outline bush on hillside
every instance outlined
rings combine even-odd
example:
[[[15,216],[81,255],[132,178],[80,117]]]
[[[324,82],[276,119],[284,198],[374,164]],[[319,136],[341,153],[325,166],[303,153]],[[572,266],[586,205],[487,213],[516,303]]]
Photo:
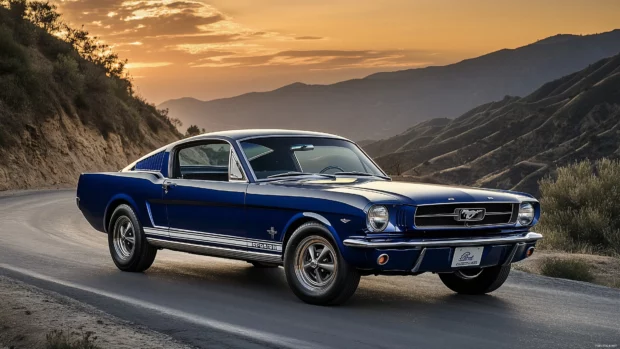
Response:
[[[67,90],[77,94],[81,93],[83,91],[85,78],[79,68],[79,65],[75,58],[69,55],[59,54],[53,64],[54,68],[53,72],[55,81],[62,85]]]
[[[79,117],[82,122],[95,128],[106,138],[111,133],[118,134],[123,139],[142,140],[146,134],[137,126],[143,119],[154,134],[164,129],[180,136],[168,116],[156,110],[155,106],[136,96],[130,79],[125,70],[125,63],[104,44],[83,29],[73,29],[62,23],[54,5],[44,2],[17,0],[0,0],[0,126],[0,146],[7,147],[17,143],[28,125],[36,125],[63,112],[72,117]]]
[[[545,237],[542,242],[542,247],[572,251],[607,253],[620,254],[620,161],[606,159],[602,159],[592,163],[587,160],[557,169],[557,178],[548,178],[540,181],[541,203],[543,214],[538,230],[544,233]]]

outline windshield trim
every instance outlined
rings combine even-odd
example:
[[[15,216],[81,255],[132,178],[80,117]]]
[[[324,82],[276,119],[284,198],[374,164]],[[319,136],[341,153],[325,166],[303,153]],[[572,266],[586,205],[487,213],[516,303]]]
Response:
[[[360,150],[366,157],[381,173],[384,177],[376,176],[373,177],[381,178],[386,177],[383,179],[391,180],[391,177],[365,152],[363,148],[356,143],[348,139],[342,137],[336,136],[315,135],[293,134],[288,135],[265,135],[253,136],[237,139],[236,142],[238,146],[241,151],[241,154],[248,168],[254,182],[266,182],[273,181],[275,178],[267,179],[258,179],[255,174],[253,169],[244,151],[241,143],[250,140],[254,139],[275,138],[289,138],[293,137],[308,138],[315,138],[339,140],[349,142]]]

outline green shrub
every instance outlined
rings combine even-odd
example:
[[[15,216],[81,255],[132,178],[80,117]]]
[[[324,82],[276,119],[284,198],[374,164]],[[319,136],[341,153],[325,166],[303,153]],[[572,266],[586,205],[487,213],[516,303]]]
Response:
[[[16,73],[25,69],[29,62],[27,55],[23,47],[16,42],[13,36],[13,31],[3,24],[0,28],[0,74]]]
[[[63,112],[72,117],[77,117],[85,124],[97,130],[106,140],[111,133],[117,134],[124,141],[139,142],[145,139],[145,132],[167,130],[180,137],[178,131],[166,116],[134,93],[131,81],[124,72],[124,61],[114,54],[107,54],[110,48],[100,44],[83,29],[73,30],[61,22],[54,6],[43,2],[20,0],[0,1],[0,147],[12,147],[29,125],[37,125]],[[146,123],[148,129],[141,127],[141,123]]]
[[[61,330],[54,330],[46,335],[46,349],[97,349],[101,348],[94,343],[97,337],[93,336],[92,332],[83,333],[81,338],[74,340],[72,340],[71,336]]]
[[[594,277],[589,266],[586,262],[580,260],[574,259],[547,258],[543,262],[541,269],[541,274],[547,276],[551,277],[568,279],[572,280],[590,282],[594,280]]]
[[[68,43],[53,35],[47,35],[41,34],[38,40],[38,47],[41,53],[51,60],[56,59],[59,55],[63,55],[74,54],[75,52],[72,46]]]
[[[588,161],[579,162],[565,167],[559,168],[556,179],[547,178],[540,182],[541,200],[543,214],[538,230],[545,234],[541,247],[572,251],[612,253],[616,254],[620,253],[620,200],[620,161],[601,159],[592,164]]]
[[[78,61],[69,55],[59,54],[54,64],[54,77],[57,82],[67,90],[77,94],[83,93],[84,83],[84,76],[80,71]]]

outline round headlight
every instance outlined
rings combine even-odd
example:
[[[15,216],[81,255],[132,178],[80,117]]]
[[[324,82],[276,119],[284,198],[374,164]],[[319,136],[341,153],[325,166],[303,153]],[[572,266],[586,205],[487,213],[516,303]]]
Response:
[[[371,207],[368,212],[367,221],[368,229],[373,232],[381,232],[387,228],[389,221],[389,215],[387,207],[379,205]]]
[[[533,205],[529,203],[521,203],[519,209],[518,218],[517,220],[519,224],[523,226],[527,226],[531,224],[534,218],[535,212]]]

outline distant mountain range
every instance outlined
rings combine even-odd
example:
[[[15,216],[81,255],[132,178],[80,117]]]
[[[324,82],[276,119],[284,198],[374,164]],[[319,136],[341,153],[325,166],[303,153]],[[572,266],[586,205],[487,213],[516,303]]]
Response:
[[[362,79],[350,80],[330,85],[310,85],[295,83],[270,92],[250,93],[231,98],[207,101],[185,98],[164,102],[158,108],[169,108],[171,117],[179,118],[188,126],[193,123],[210,131],[240,128],[287,128],[323,131],[339,134],[356,140],[381,139],[395,135],[414,124],[434,118],[443,117],[453,118],[478,105],[510,95],[525,95],[542,84],[579,70],[600,59],[612,56],[620,52],[620,29],[605,33],[581,36],[571,35],[557,35],[517,49],[505,49],[450,65],[374,74]]]
[[[528,191],[534,193],[538,191],[537,181],[554,171],[556,167],[579,160],[605,157],[618,158],[620,154],[620,54],[591,64],[583,70],[545,84],[525,98],[507,97],[500,101],[484,104],[453,120],[444,118],[431,120],[418,124],[400,135],[364,146],[366,150],[388,173],[407,176],[409,180],[416,180]]]

